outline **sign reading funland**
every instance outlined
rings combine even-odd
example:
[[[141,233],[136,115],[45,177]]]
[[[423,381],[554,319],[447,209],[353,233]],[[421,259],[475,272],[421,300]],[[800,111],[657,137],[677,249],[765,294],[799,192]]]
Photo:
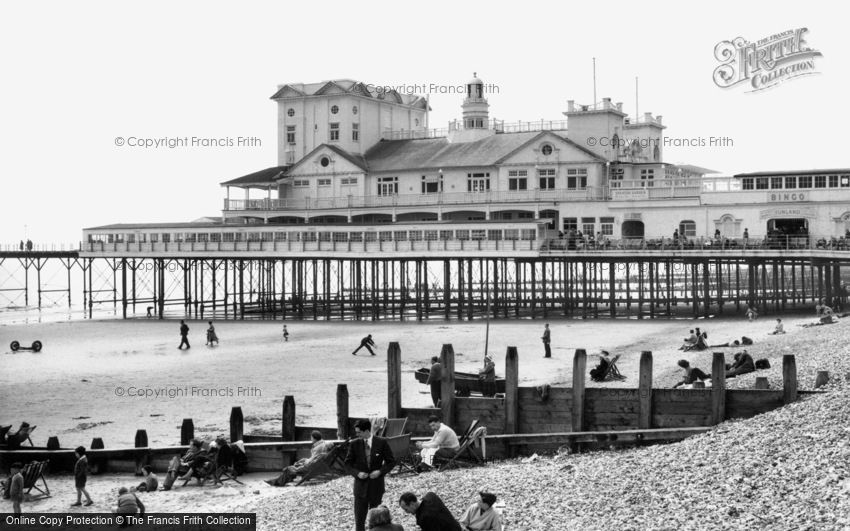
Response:
[[[718,43],[714,50],[715,58],[722,63],[713,72],[714,83],[721,88],[730,88],[746,82],[750,84],[753,92],[771,88],[785,81],[799,77],[818,73],[815,69],[815,57],[823,57],[820,52],[809,47],[804,37],[808,31],[806,27],[786,31],[752,42],[740,37]]]

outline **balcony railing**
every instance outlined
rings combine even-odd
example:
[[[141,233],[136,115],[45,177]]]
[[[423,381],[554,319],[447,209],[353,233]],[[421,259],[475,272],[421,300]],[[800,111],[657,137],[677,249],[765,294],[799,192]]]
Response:
[[[437,253],[454,252],[537,252],[540,248],[541,240],[503,239],[505,240],[471,239],[461,240],[447,240],[337,241],[333,240],[299,241],[290,240],[284,241],[198,242],[138,242],[132,243],[95,241],[84,243],[82,248],[83,252],[134,254],[201,252],[265,252],[269,253],[340,252],[370,253],[377,252],[433,252]]]
[[[229,211],[257,210],[268,211],[356,208],[403,206],[452,205],[466,204],[479,205],[490,203],[537,202],[553,202],[575,200],[603,200],[606,196],[606,189],[601,187],[590,187],[579,190],[548,190],[502,191],[446,193],[331,197],[323,198],[290,198],[274,199],[224,200],[224,210]]]
[[[845,238],[809,236],[774,235],[751,238],[711,238],[703,237],[675,240],[668,238],[632,238],[612,239],[606,237],[597,242],[594,238],[576,239],[553,237],[543,239],[541,250],[549,253],[592,251],[642,250],[679,251],[709,251],[728,252],[774,250],[788,251],[803,250],[850,251],[850,239]]]

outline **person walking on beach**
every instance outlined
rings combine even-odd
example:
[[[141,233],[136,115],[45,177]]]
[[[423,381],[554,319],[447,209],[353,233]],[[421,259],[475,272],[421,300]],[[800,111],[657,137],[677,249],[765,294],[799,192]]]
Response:
[[[214,326],[212,321],[208,321],[209,327],[207,330],[207,345],[211,346],[215,343],[216,345],[220,342],[216,334]]]
[[[551,334],[548,322],[545,326],[543,335],[542,340],[544,345],[545,351],[544,358],[551,358],[551,350],[550,346],[551,338]]]
[[[380,506],[385,489],[384,476],[395,467],[396,462],[391,449],[386,439],[371,435],[371,421],[362,418],[355,423],[355,438],[348,447],[348,451],[344,461],[349,474],[354,477],[353,489],[356,531],[365,531],[365,523],[368,509]]]
[[[77,460],[74,469],[75,486],[77,493],[77,501],[71,505],[72,507],[84,505],[80,501],[83,494],[84,494],[86,498],[85,506],[89,506],[93,504],[90,496],[85,487],[87,482],[88,466],[85,447],[80,446],[74,450]]]
[[[24,480],[21,471],[22,467],[20,463],[14,463],[11,467],[10,471],[11,475],[10,480],[9,495],[13,505],[13,514],[21,514],[21,504],[23,500],[24,490]]]
[[[287,329],[287,327],[284,323],[282,332],[283,336],[285,342],[288,342],[289,333]]]
[[[432,356],[431,360],[432,364],[426,384],[430,386],[431,397],[435,408],[440,407],[441,395],[442,368],[438,356]]]
[[[361,340],[359,347],[352,352],[352,355],[356,355],[356,354],[360,349],[365,347],[370,353],[373,357],[375,354],[371,347],[374,347],[375,345],[374,341],[372,340],[372,336],[373,335],[369,334]]]
[[[180,320],[181,325],[180,328],[181,342],[177,349],[182,349],[184,344],[188,350],[190,346],[188,338],[189,327],[186,325],[184,320]]]

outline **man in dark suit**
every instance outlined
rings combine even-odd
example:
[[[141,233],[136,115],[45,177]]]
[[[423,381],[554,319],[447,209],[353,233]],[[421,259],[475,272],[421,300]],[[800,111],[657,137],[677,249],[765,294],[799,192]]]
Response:
[[[394,468],[396,462],[388,443],[384,438],[372,436],[371,431],[371,423],[367,420],[359,420],[355,425],[355,433],[356,437],[349,446],[345,461],[348,471],[354,478],[353,490],[354,496],[354,507],[356,531],[365,531],[365,522],[368,509],[380,506],[385,489],[384,476]]]

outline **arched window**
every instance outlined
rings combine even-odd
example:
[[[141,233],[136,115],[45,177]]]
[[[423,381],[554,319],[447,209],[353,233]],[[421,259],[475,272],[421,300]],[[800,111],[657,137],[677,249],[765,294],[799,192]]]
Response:
[[[722,236],[728,238],[737,238],[741,236],[741,219],[736,219],[733,215],[726,213],[717,220],[715,220],[715,229],[720,231]]]

